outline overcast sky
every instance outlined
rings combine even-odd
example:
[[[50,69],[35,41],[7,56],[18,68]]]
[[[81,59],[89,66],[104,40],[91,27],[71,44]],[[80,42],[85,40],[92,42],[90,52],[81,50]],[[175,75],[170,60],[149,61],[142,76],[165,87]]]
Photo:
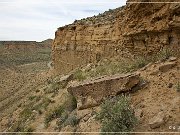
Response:
[[[58,27],[71,23],[76,19],[80,19],[91,16],[96,15],[105,11],[109,9],[113,9],[126,4],[126,0],[0,0],[0,40],[32,40],[41,41],[48,38],[54,38],[54,34]]]

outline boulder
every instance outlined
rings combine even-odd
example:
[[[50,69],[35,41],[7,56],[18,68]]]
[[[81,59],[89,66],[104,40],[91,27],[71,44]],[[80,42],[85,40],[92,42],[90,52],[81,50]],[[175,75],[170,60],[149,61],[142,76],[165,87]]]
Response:
[[[151,129],[159,128],[161,125],[165,124],[166,120],[166,118],[164,112],[159,112],[158,114],[151,119],[150,118],[149,125]]]
[[[173,62],[171,61],[176,61],[178,59],[175,57],[170,57],[168,61]]]
[[[130,90],[140,82],[140,78],[139,74],[127,74],[125,75],[119,75],[107,76],[100,78],[99,78],[92,80],[88,80],[74,84],[70,85],[67,89],[69,93],[70,93],[76,98],[77,102],[77,108],[80,109],[84,109],[93,107],[99,105],[106,97],[113,96],[117,95],[122,93],[132,91]]]
[[[167,62],[163,64],[164,65],[159,66],[159,70],[162,72],[166,72],[170,69],[174,67],[176,64],[176,62]]]
[[[157,69],[153,70],[154,71],[150,72],[150,75],[157,75],[159,72],[159,70],[155,70]]]

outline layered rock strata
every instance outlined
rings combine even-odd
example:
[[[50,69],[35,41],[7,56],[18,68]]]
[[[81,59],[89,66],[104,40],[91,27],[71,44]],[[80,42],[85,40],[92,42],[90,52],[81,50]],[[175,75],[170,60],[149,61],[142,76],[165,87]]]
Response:
[[[85,19],[77,20],[73,23],[60,28],[56,31],[53,46],[53,56],[54,68],[60,73],[64,74],[76,68],[80,67],[89,63],[94,63],[104,58],[113,57],[117,55],[121,55],[125,57],[130,53],[136,55],[145,55],[155,53],[161,49],[165,47],[179,47],[180,41],[180,3],[171,3],[167,0],[160,3],[153,3],[152,4],[153,0],[147,0],[151,3],[127,3],[126,6],[112,10],[110,10],[96,16],[87,18]],[[130,0],[127,2],[135,2],[135,0]],[[139,0],[138,2],[143,2],[145,1]],[[162,3],[164,2],[169,2],[167,3]]]

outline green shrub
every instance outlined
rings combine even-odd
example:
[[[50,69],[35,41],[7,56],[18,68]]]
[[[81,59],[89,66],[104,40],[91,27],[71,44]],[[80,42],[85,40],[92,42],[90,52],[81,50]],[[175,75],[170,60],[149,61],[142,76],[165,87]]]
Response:
[[[61,117],[61,116],[64,111],[64,107],[62,106],[60,106],[56,108],[55,109],[50,111],[45,117],[45,126],[47,127],[50,121],[51,121],[56,118]]]
[[[48,105],[52,102],[51,99],[47,98],[49,97],[44,97],[41,104],[44,109],[46,109]]]
[[[62,82],[53,82],[47,86],[44,90],[46,94],[51,93],[57,94],[60,89],[63,89],[67,86],[68,82],[66,81]]]
[[[134,62],[134,68],[137,69],[141,68],[147,65],[149,62],[150,61],[146,60],[148,59],[142,56],[141,57],[137,57]]]
[[[39,114],[42,114],[42,110],[47,108],[47,107],[51,102],[52,104],[52,100],[47,97],[36,96],[35,100],[30,104],[27,106],[25,107],[28,108],[29,112],[31,109],[31,113],[33,109],[34,110],[38,111]],[[42,101],[41,99],[42,97]],[[33,103],[33,107],[32,105]]]
[[[156,60],[164,61],[171,57],[172,56],[174,56],[175,55],[173,50],[169,48],[165,48],[161,50],[156,57],[157,58],[154,60],[158,61]]]
[[[68,113],[67,112],[63,112],[60,118],[60,122],[63,123],[67,120],[68,116]]]
[[[10,132],[26,132],[28,133],[24,133],[22,134],[29,135],[33,133],[30,133],[34,131],[34,129],[33,128],[26,125],[25,124],[22,120],[18,120],[20,121],[15,122],[12,127],[7,131]],[[13,135],[13,133],[11,134]]]
[[[80,119],[78,119],[76,115],[73,115],[69,116],[67,120],[66,120],[64,125],[66,126],[69,125],[73,127],[79,124]]]
[[[20,113],[21,119],[25,121],[32,116],[32,108],[25,107],[27,108],[23,108],[25,109]]]
[[[29,100],[32,101],[33,101],[35,98],[36,102],[40,100],[42,98],[39,96],[31,96],[30,95]]]
[[[147,65],[150,61],[148,60],[149,59],[143,56],[139,56],[137,57],[133,60],[128,60],[121,63],[120,72],[121,73],[125,73],[134,71],[143,67]]]
[[[97,115],[97,119],[101,121],[102,125],[101,130],[102,132],[128,132],[132,131],[137,121],[136,117],[134,116],[133,111],[129,104],[129,98],[123,95],[118,97],[116,98],[118,99],[113,99],[105,101],[105,102],[106,103],[102,104],[100,113]],[[117,133],[113,133],[115,134]]]
[[[87,77],[87,76],[83,71],[79,70],[77,70],[74,74],[73,78],[76,80],[81,81],[85,80]]]
[[[53,82],[51,86],[51,89],[54,91],[58,91],[60,88],[60,84],[57,82]]]
[[[68,113],[67,112],[63,112],[61,116],[56,123],[57,124],[57,128],[60,129],[62,128],[64,123],[68,118]]]
[[[35,99],[37,97],[35,96],[30,96],[29,99],[31,101]]]

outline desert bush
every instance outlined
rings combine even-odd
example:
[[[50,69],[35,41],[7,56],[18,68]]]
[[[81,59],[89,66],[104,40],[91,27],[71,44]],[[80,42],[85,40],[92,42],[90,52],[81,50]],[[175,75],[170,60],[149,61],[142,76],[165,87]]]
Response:
[[[44,97],[42,101],[35,104],[32,108],[32,110],[35,110],[39,112],[39,114],[42,114],[42,109],[46,109],[49,104],[51,101],[49,98],[45,97],[45,99]]]
[[[47,86],[44,90],[46,94],[52,93],[57,94],[60,89],[63,89],[67,86],[68,82],[66,81],[62,82],[53,82]]]
[[[138,69],[143,67],[147,65],[149,62],[149,61],[146,57],[142,56],[140,56],[136,58],[133,64],[134,69]]]
[[[25,108],[24,109],[20,114],[22,120],[25,121],[31,117],[32,115],[32,108],[27,107]]]
[[[22,134],[28,135],[33,134],[31,133],[35,130],[31,127],[27,126],[26,127],[22,121],[18,121],[15,123],[14,124],[11,128],[11,129],[8,130],[8,132],[27,132],[28,133],[24,133]],[[13,135],[14,133],[11,134]]]
[[[56,118],[61,117],[61,116],[64,111],[64,107],[62,106],[60,106],[56,108],[55,109],[48,112],[45,117],[45,122],[44,120],[45,123],[46,128],[47,127],[50,121],[51,121]]]
[[[57,124],[57,128],[60,129],[64,126],[64,122],[68,119],[68,113],[65,111],[64,111],[61,116],[57,121],[56,124]]]
[[[55,82],[53,82],[51,86],[51,89],[54,91],[58,91],[58,90],[60,87],[59,83]]]
[[[51,99],[47,98],[49,97],[44,97],[42,101],[42,106],[45,110],[46,109],[48,105],[52,102]]]
[[[30,96],[29,99],[31,101],[35,100],[37,102],[42,98],[39,96]]]
[[[65,110],[65,112],[63,112],[60,118],[60,122],[63,123],[67,120],[68,116],[68,114]]]
[[[79,118],[75,115],[70,115],[65,122],[64,125],[65,126],[69,125],[73,127],[77,125],[78,125],[78,124],[80,120],[81,119],[77,119]]]
[[[87,77],[85,73],[86,72],[84,72],[81,70],[77,70],[74,74],[73,78],[76,80],[81,81],[85,80]]]
[[[37,97],[35,96],[30,96],[29,99],[31,101],[35,99]]]
[[[137,57],[133,60],[128,60],[121,62],[120,69],[120,73],[123,73],[132,72],[145,66],[150,62],[147,57],[143,56],[139,56]]]
[[[102,132],[128,132],[132,131],[137,121],[137,120],[129,103],[129,97],[123,95],[121,96],[120,96],[115,99],[113,99],[105,101],[105,103],[101,105],[101,110],[99,114],[97,115],[97,119],[101,121],[102,125],[101,130]],[[113,133],[115,134],[117,133]]]
[[[60,129],[69,125],[73,127],[74,127],[79,124],[80,118],[79,120],[76,114],[71,115],[73,114],[69,115],[68,114],[67,112],[64,112],[61,116],[57,121],[56,123],[57,125],[56,129],[62,130]]]
[[[172,56],[176,55],[175,54],[173,50],[169,48],[165,48],[161,50],[160,50],[158,54],[154,57],[157,57],[155,59],[156,61],[161,60],[159,61],[164,61],[171,57]]]

